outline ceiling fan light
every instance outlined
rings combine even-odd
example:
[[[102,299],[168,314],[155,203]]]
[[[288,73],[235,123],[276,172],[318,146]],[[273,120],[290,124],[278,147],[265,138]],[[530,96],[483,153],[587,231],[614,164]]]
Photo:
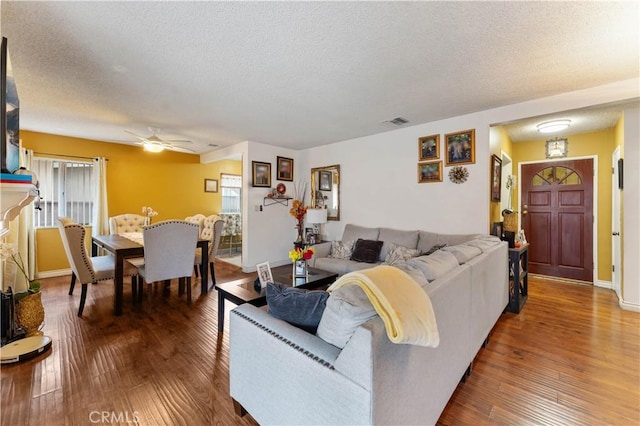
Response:
[[[541,123],[536,126],[539,133],[551,133],[563,130],[567,128],[571,125],[571,121],[566,119],[562,120],[554,120]]]
[[[156,142],[152,142],[147,141],[143,142],[143,147],[145,151],[156,153],[162,152],[165,148],[162,144]]]

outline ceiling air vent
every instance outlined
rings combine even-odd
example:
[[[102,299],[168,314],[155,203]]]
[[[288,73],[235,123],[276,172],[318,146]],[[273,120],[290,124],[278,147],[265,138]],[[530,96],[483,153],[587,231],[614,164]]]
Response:
[[[405,124],[409,122],[409,121],[401,117],[397,117],[389,121],[391,123],[395,125],[400,126]]]
[[[401,117],[397,117],[390,120],[386,120],[379,123],[390,127],[397,126],[401,126],[409,122],[409,121]]]

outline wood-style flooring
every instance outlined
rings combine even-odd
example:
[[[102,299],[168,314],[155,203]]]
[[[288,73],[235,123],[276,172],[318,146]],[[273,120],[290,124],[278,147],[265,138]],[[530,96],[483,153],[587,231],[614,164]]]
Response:
[[[235,415],[229,393],[228,320],[223,335],[217,334],[217,296],[215,289],[200,297],[198,280],[193,281],[194,303],[188,307],[175,282],[167,296],[159,286],[154,292],[146,292],[143,305],[132,306],[130,287],[126,282],[124,316],[112,316],[113,288],[108,281],[90,287],[83,318],[76,317],[79,295],[67,296],[69,277],[42,279],[43,301],[46,313],[44,332],[53,339],[52,350],[34,359],[1,367],[0,395],[1,425],[80,425],[103,424],[178,425],[256,425],[249,415],[242,418]],[[514,425],[638,425],[640,421],[640,314],[621,310],[614,293],[610,290],[557,282],[531,277],[529,284],[529,298],[520,315],[508,313],[502,315],[487,345],[478,355],[471,375],[454,393],[439,422],[443,425],[505,424]],[[221,283],[245,276],[238,267],[217,261],[216,276]]]

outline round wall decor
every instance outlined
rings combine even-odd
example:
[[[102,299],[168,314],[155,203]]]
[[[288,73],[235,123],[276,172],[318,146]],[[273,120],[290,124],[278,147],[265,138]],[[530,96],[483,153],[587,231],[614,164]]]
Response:
[[[461,166],[456,166],[451,168],[448,175],[450,180],[454,183],[459,184],[465,183],[469,176],[469,172],[465,167]]]

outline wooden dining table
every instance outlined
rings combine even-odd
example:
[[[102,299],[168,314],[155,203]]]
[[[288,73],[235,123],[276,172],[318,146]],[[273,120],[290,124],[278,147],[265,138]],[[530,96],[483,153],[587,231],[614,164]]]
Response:
[[[115,289],[114,304],[114,315],[118,316],[123,314],[124,263],[127,258],[139,258],[144,257],[144,246],[141,232],[138,238],[132,238],[130,233],[128,237],[119,234],[107,235],[96,235],[92,236],[92,256],[97,256],[99,247],[111,253],[115,256],[115,268],[114,285]],[[196,246],[202,249],[201,264],[201,294],[207,293],[209,289],[208,280],[208,264],[209,240],[205,239],[199,239]]]

